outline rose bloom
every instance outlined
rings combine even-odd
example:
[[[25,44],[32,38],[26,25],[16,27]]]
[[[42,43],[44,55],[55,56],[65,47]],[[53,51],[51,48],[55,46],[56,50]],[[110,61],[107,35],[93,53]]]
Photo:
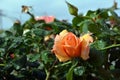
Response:
[[[73,59],[71,58],[79,57],[83,59],[83,60],[87,60],[89,57],[89,52],[90,48],[89,45],[92,41],[93,43],[93,38],[89,35],[91,34],[86,34],[82,36],[79,38],[75,36],[72,32],[68,32],[67,30],[63,30],[59,35],[56,35],[52,51],[56,56],[59,60],[61,62],[67,61]]]
[[[43,20],[47,23],[54,22],[55,17],[53,16],[37,16],[35,19],[36,21],[41,20]]]
[[[35,19],[36,21],[43,20],[46,22],[44,23],[49,23],[54,22],[55,18],[54,16],[39,16],[35,17]],[[47,25],[45,29],[47,30],[51,30],[52,28],[48,26]]]

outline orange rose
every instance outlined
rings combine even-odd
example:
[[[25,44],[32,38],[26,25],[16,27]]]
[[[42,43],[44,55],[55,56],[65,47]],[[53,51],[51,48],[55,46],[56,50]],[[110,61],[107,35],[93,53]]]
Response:
[[[89,43],[93,41],[92,37],[88,34],[85,35],[80,37],[81,38],[76,37],[72,32],[68,32],[67,30],[63,30],[59,35],[56,35],[54,45],[52,50],[55,54],[57,58],[58,58],[60,62],[63,62],[71,59],[76,57],[80,57],[84,60],[87,60],[89,57]]]

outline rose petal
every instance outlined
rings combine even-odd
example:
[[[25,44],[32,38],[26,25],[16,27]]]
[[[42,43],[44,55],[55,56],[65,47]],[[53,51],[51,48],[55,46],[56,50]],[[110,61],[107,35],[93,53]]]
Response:
[[[87,60],[89,57],[89,47],[88,42],[84,39],[83,38],[82,43],[81,53],[81,57],[83,60]]]
[[[69,57],[74,57],[75,56],[75,52],[76,52],[74,48],[75,47],[72,47],[68,45],[65,45],[63,46],[66,53]]]
[[[80,37],[84,39],[89,43],[93,42],[93,38],[89,35],[92,35],[90,33],[86,34]]]
[[[64,57],[56,53],[57,54],[55,54],[58,59],[60,62],[64,62],[70,60],[72,58],[68,57]]]
[[[64,49],[63,45],[62,47],[59,43],[57,45],[56,43],[53,47],[53,51],[58,59],[60,60],[58,61],[66,61],[70,59],[72,59],[65,53]]]
[[[59,35],[62,37],[66,36],[68,33],[68,31],[67,30],[63,30],[62,33],[61,31]]]
[[[69,45],[73,47],[75,47],[77,44],[79,39],[72,33],[68,33],[67,36],[66,38],[65,36],[65,45]]]

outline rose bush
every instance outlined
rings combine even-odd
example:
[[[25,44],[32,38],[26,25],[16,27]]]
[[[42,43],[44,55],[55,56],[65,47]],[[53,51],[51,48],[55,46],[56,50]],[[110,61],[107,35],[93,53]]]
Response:
[[[117,14],[115,10],[117,10],[116,3],[111,7],[106,9],[89,10],[86,14],[79,14],[77,8],[71,4],[67,2],[70,14],[74,16],[71,23],[68,22],[64,20],[59,20],[54,17],[50,18],[52,17],[46,18],[49,16],[43,16],[41,20],[36,20],[36,17],[30,12],[29,11],[31,7],[26,6],[22,6],[22,12],[24,12],[31,16],[30,17],[27,21],[22,24],[18,21],[16,21],[10,29],[6,30],[2,30],[0,33],[0,80],[119,80],[120,78],[120,18],[118,14]],[[50,29],[47,28],[49,27]]]

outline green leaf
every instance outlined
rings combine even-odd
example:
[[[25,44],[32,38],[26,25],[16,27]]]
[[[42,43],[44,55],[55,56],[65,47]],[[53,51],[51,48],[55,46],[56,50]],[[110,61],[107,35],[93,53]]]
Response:
[[[72,21],[73,25],[73,26],[77,26],[78,24],[84,20],[85,19],[81,16],[82,17],[74,17]]]
[[[4,48],[0,48],[0,57],[3,56],[4,56],[5,50]]]
[[[42,61],[46,64],[49,62],[51,62],[51,58],[49,58],[50,52],[50,51],[45,50],[41,52],[41,57]]]
[[[49,33],[49,32],[43,29],[33,29],[33,33],[37,36],[43,36],[43,37]]]
[[[79,66],[74,69],[74,73],[77,75],[82,76],[85,71],[85,67],[83,66]]]
[[[95,41],[92,45],[93,46],[97,49],[100,50],[104,48],[106,44],[105,41],[101,40],[97,40],[99,41]]]
[[[92,24],[89,24],[88,28],[90,32],[91,32],[95,34],[100,34],[101,32],[101,27],[95,24],[91,23]]]
[[[27,57],[28,60],[32,62],[37,61],[35,60],[39,60],[40,56],[40,54],[28,54]]]
[[[101,67],[105,60],[105,54],[102,53],[104,52],[94,49],[96,48],[91,48],[90,51],[90,57],[88,61],[89,61],[89,63],[95,67]]]
[[[17,70],[18,69],[19,69],[26,66],[27,58],[27,57],[28,56],[25,55],[21,56],[21,57],[16,59],[13,64]]]
[[[11,42],[12,44],[8,47],[8,51],[10,49],[14,49],[18,47],[22,42],[22,40],[23,42],[22,37],[16,37],[18,38],[13,38],[15,39]]]
[[[94,11],[89,10],[86,15],[87,16],[94,17],[96,15],[94,13],[96,12]]]
[[[75,62],[71,67],[66,75],[66,80],[73,80],[73,73],[74,69],[76,66],[78,62]]]
[[[5,31],[5,35],[8,36],[12,36],[14,34],[10,31]]]
[[[69,13],[72,15],[77,16],[78,14],[78,8],[77,8],[73,5],[69,3],[66,1],[67,5],[69,9]]]
[[[87,33],[88,31],[88,27],[90,23],[90,21],[88,20],[84,20],[86,21],[83,21],[80,23],[78,25],[80,29],[81,34],[83,31],[83,33]]]
[[[115,19],[119,17],[117,13],[112,10],[110,10],[111,15],[115,18]]]
[[[13,31],[14,29],[13,33],[14,32],[16,36],[21,36],[23,33],[23,28],[20,23],[15,23],[13,26]]]
[[[107,19],[108,17],[108,10],[104,9],[99,9],[96,11],[96,15],[97,13],[99,17],[100,16],[102,18]]]

